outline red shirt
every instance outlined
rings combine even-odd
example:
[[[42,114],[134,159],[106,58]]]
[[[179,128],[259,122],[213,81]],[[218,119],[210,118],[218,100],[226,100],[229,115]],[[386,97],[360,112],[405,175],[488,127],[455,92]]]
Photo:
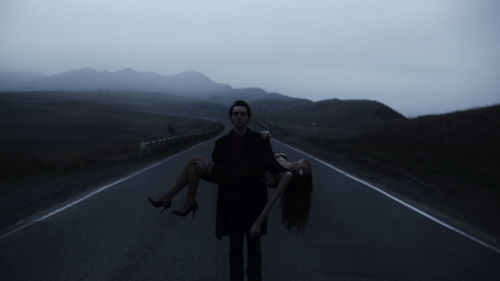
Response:
[[[234,131],[232,131],[231,153],[231,166],[238,166],[243,160],[243,152],[245,144],[245,135],[241,135],[237,133]]]

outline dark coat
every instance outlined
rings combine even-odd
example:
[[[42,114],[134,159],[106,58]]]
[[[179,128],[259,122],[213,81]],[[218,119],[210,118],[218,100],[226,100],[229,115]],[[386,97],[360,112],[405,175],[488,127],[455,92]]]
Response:
[[[247,179],[236,185],[220,183],[218,188],[216,218],[216,237],[220,239],[221,236],[228,235],[229,231],[233,231],[244,232],[249,231],[253,223],[257,219],[267,202],[267,189],[265,184],[261,181],[261,177],[256,177],[252,180]],[[265,140],[256,132],[247,129],[247,133],[244,136],[244,146],[242,160],[245,163],[250,163],[254,161],[265,152],[271,152],[272,150],[269,140]],[[232,132],[220,138],[216,141],[214,150],[212,154],[212,160],[223,165],[231,166],[231,156]],[[261,234],[265,234],[267,230],[267,219],[262,225]]]

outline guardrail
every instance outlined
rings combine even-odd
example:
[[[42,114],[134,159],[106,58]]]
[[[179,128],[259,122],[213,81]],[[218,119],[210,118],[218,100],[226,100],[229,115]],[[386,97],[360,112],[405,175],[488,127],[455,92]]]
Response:
[[[223,129],[223,125],[219,123],[213,130],[207,131],[201,133],[193,134],[187,134],[165,138],[163,138],[151,141],[142,141],[139,146],[139,150],[141,154],[148,154],[154,149],[158,147],[162,147],[167,144],[176,143],[174,142],[185,141],[200,138],[214,134]]]

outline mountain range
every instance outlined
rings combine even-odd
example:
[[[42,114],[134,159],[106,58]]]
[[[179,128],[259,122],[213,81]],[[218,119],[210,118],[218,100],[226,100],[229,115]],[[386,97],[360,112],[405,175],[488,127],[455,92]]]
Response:
[[[260,88],[233,88],[229,85],[215,82],[202,73],[195,71],[187,71],[173,75],[162,75],[151,72],[142,72],[131,69],[125,69],[113,72],[107,71],[99,71],[89,68],[83,68],[50,75],[46,75],[32,71],[18,72],[0,72],[0,92],[10,92],[19,95],[42,92],[44,100],[77,100],[81,101],[85,100],[109,104],[133,106],[142,110],[169,112],[179,114],[189,114],[205,112],[207,107],[212,108],[225,108],[237,99],[243,99],[249,103],[254,112],[259,112],[259,116],[284,124],[289,123],[305,126],[310,126],[314,122],[314,126],[362,131],[393,120],[404,119],[402,115],[380,102],[367,100],[343,100],[333,99],[316,102],[305,99],[291,97],[277,93],[270,93]]]
[[[50,75],[45,75],[40,73],[29,71],[0,73],[0,91],[37,91],[58,90],[73,91],[106,90],[137,91],[177,93],[182,94],[199,95],[227,90],[231,89],[228,85],[220,84],[213,81],[201,73],[193,71],[188,71],[169,76],[161,75],[151,72],[140,72],[128,68],[113,72],[107,71],[98,71],[91,68],[83,68]]]
[[[195,71],[187,71],[172,75],[162,75],[151,72],[141,72],[128,68],[113,72],[107,71],[100,71],[90,68],[83,68],[50,75],[46,75],[32,71],[10,72],[0,72],[0,92],[36,91],[116,91],[165,93],[207,99],[227,104],[239,98],[244,98],[250,102],[257,100],[271,98],[277,100],[293,100],[295,99],[278,93],[269,93],[259,88],[233,88],[229,85],[215,82],[202,73]]]

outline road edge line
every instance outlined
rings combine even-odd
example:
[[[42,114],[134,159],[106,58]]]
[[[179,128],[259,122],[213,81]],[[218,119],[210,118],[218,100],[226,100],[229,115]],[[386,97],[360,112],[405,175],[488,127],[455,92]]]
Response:
[[[181,151],[167,157],[146,167],[132,173],[111,183],[97,188],[93,191],[55,210],[39,217],[29,221],[1,235],[0,236],[0,240],[11,235],[38,222],[42,221],[62,211],[103,191],[115,185],[123,182],[130,179],[151,169],[185,152],[193,149],[217,138],[220,134],[215,137],[205,141],[196,144]]]
[[[329,163],[319,158],[301,150],[279,140],[273,139],[273,141],[277,142],[287,147],[305,155],[326,166],[336,171],[349,178],[369,187],[378,192],[386,196],[400,204],[435,222],[475,242],[499,254],[500,254],[500,249],[481,240],[455,227],[450,225],[427,213],[392,195],[378,187],[368,182],[348,173],[341,169],[336,167]]]

